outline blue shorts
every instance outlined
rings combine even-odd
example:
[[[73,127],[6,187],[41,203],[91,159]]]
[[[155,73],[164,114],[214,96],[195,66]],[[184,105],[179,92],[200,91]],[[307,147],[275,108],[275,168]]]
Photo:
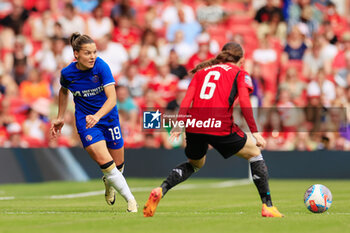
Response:
[[[92,128],[86,129],[86,121],[85,117],[80,117],[80,119],[76,121],[77,129],[81,139],[84,148],[101,140],[105,140],[108,148],[113,149],[119,149],[124,146],[124,141],[122,135],[119,120],[119,118],[113,117],[107,117],[102,119]]]

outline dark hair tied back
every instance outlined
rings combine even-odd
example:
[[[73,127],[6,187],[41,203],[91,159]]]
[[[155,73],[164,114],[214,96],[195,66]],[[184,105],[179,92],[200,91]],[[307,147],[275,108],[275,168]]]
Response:
[[[234,42],[230,42],[226,44],[225,44],[222,49],[220,53],[214,58],[203,62],[198,65],[192,70],[189,72],[193,74],[202,69],[210,66],[222,63],[230,62],[233,63],[237,63],[243,56],[243,50],[240,44]]]
[[[94,43],[93,39],[90,36],[86,35],[82,35],[78,32],[76,32],[72,34],[70,38],[70,43],[74,51],[79,51],[85,43],[86,44]]]

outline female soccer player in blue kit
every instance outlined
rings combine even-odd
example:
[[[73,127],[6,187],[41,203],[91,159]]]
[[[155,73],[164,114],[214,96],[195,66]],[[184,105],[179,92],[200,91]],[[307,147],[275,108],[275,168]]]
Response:
[[[137,212],[137,203],[129,188],[125,179],[122,173],[124,166],[124,142],[121,133],[118,112],[116,104],[115,82],[109,67],[101,58],[97,57],[97,50],[94,41],[87,35],[81,35],[75,32],[71,37],[70,42],[73,48],[74,56],[77,61],[73,62],[62,70],[60,79],[61,87],[59,93],[59,108],[57,118],[52,123],[51,130],[51,134],[54,138],[59,134],[64,124],[64,116],[68,101],[68,89],[73,94],[74,98],[75,108],[76,126],[83,145],[86,150],[99,166],[104,174],[103,179],[106,188],[105,195],[106,200],[109,205],[113,205],[115,201],[115,189],[119,192],[128,203],[127,212]]]

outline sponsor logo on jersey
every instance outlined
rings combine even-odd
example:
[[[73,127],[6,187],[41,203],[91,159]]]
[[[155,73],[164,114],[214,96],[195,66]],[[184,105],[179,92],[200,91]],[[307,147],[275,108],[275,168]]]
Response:
[[[78,91],[72,91],[72,93],[74,96],[85,97],[91,97],[99,94],[104,91],[104,87],[102,85],[96,88],[86,90]]]
[[[158,109],[157,111],[145,111],[143,114],[143,128],[146,129],[160,129],[161,127],[161,114]]]

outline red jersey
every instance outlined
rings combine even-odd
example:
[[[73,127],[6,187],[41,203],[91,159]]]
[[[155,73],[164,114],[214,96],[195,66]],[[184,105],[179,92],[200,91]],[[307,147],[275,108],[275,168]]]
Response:
[[[249,93],[253,92],[253,86],[251,78],[246,71],[231,63],[224,63],[210,66],[196,72],[190,84],[185,97],[181,104],[179,114],[178,120],[182,120],[187,122],[186,131],[193,133],[201,133],[215,135],[227,135],[236,132],[243,137],[243,133],[234,122],[233,117],[233,104],[236,99],[239,98],[240,107],[244,117],[247,122],[251,132],[257,132],[256,124],[254,119],[249,97]],[[186,114],[187,119],[183,120]],[[198,123],[196,121],[203,121]]]

